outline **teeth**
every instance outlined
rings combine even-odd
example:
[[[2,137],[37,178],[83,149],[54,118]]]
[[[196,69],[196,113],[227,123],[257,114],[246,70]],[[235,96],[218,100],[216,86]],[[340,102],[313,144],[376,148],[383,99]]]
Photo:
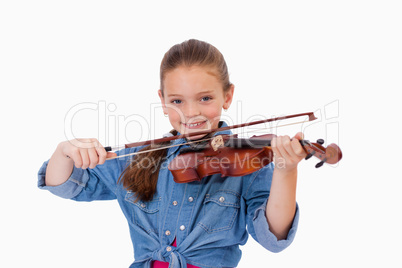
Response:
[[[199,125],[203,123],[196,123],[194,124],[186,124],[187,126],[192,127],[198,126]]]

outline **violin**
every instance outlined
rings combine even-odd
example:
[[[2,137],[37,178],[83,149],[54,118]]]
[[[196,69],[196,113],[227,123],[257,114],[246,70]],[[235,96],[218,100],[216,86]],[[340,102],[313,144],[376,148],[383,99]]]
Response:
[[[269,134],[254,136],[248,139],[238,138],[237,134],[231,135],[219,135],[197,141],[191,141],[184,144],[189,144],[200,143],[192,147],[182,149],[177,157],[176,157],[168,164],[168,169],[172,172],[175,182],[180,183],[186,183],[200,180],[206,176],[214,174],[220,174],[223,176],[243,176],[254,172],[262,168],[272,162],[274,156],[271,147],[271,141],[276,135]],[[119,147],[105,147],[105,151],[114,151],[123,148],[127,148],[139,146],[150,145],[193,136],[207,135],[216,132],[286,119],[307,116],[309,122],[317,119],[312,112],[273,118],[230,126],[214,129],[201,131],[169,137],[132,143]],[[324,140],[318,139],[316,143],[312,143],[307,140],[300,140],[301,145],[307,154],[306,160],[314,156],[321,160],[316,166],[316,168],[322,167],[324,163],[335,164],[342,159],[342,153],[338,145],[333,143],[324,148]],[[109,158],[107,160],[147,152],[145,151],[138,152]],[[164,149],[172,146],[168,146],[150,150]],[[206,144],[204,140],[210,140]]]
[[[273,161],[273,152],[271,148],[271,139],[277,135],[269,134],[264,135],[254,136],[248,139],[237,138],[237,135],[216,135],[207,145],[202,148],[185,148],[181,150],[179,155],[170,162],[168,169],[172,172],[175,182],[180,183],[186,183],[195,181],[199,181],[206,176],[216,174],[235,177],[242,176],[252,173],[264,167]],[[311,143],[307,140],[300,140],[301,145],[307,154],[306,160],[314,156],[321,160],[316,166],[317,169],[325,163],[334,164],[341,160],[342,153],[339,147],[333,143],[326,147],[322,146],[324,140],[320,139],[315,143]]]

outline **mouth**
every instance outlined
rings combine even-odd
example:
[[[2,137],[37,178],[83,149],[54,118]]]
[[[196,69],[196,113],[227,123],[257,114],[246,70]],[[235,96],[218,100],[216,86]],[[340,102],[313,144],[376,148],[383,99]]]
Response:
[[[196,129],[203,128],[205,125],[207,121],[199,121],[201,122],[189,123],[182,123],[183,126],[188,129]]]

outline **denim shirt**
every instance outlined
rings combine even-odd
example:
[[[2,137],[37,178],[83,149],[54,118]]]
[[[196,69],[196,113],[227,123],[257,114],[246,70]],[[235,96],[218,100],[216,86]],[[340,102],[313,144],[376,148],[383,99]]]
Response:
[[[151,201],[147,202],[140,201],[136,202],[134,193],[126,190],[117,181],[120,175],[131,160],[131,157],[124,157],[106,161],[103,165],[99,165],[93,169],[84,169],[74,168],[70,178],[64,183],[58,186],[45,186],[46,161],[40,169],[38,175],[38,187],[47,190],[60,197],[79,201],[108,200],[117,199],[120,206],[127,220],[134,249],[134,261],[129,268],[150,268],[153,260],[168,262],[170,268],[187,268],[187,263],[201,267],[236,267],[241,257],[241,251],[239,246],[246,243],[249,233],[261,245],[272,252],[279,252],[288,247],[293,240],[296,232],[299,216],[299,210],[297,205],[294,221],[286,239],[278,241],[274,234],[270,232],[265,213],[274,168],[272,163],[253,173],[242,177],[223,177],[219,174],[208,176],[199,181],[187,183],[175,183],[172,174],[167,168],[170,161],[179,154],[180,149],[189,145],[179,145],[186,142],[183,138],[170,142],[180,146],[169,148],[166,161],[161,167],[159,174],[156,193]],[[142,149],[137,147],[124,149],[116,153],[120,155],[132,153]],[[223,131],[215,134],[230,134],[230,131]],[[176,237],[177,247],[171,245]]]

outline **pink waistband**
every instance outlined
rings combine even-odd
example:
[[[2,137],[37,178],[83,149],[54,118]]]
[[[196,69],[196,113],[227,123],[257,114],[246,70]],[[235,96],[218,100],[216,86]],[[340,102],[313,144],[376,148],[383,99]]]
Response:
[[[168,268],[169,264],[170,263],[158,261],[156,260],[157,261],[153,261],[152,266],[152,268]],[[199,268],[198,266],[190,265],[192,264],[187,264],[187,268]],[[176,247],[177,246],[176,242],[176,238],[172,244],[172,246]]]
[[[167,268],[169,267],[169,263],[165,262],[155,261],[152,263],[152,268]],[[187,268],[199,268],[199,267],[189,264],[187,264]]]

